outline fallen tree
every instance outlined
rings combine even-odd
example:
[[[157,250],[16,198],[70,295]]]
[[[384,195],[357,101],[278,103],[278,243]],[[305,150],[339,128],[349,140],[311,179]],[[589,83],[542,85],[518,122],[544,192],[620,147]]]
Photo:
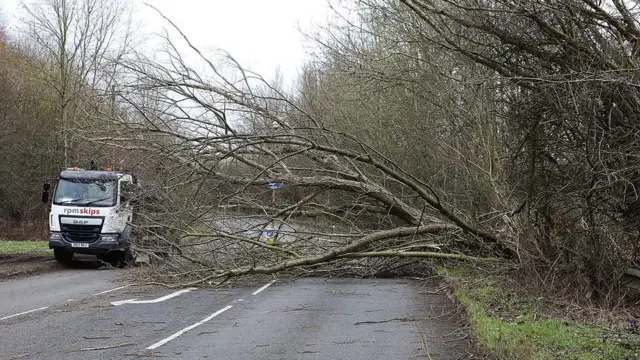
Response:
[[[223,65],[215,65],[174,26],[179,38],[206,69],[199,72],[184,59],[183,51],[167,36],[164,62],[141,56],[122,64],[129,72],[128,92],[119,94],[127,109],[114,118],[113,113],[103,115],[111,124],[107,133],[97,129],[87,138],[92,142],[134,152],[159,168],[147,182],[145,192],[162,194],[163,201],[155,204],[154,213],[140,212],[138,224],[146,222],[153,227],[140,226],[141,239],[138,250],[161,262],[147,272],[150,281],[172,286],[214,285],[242,276],[302,269],[308,273],[324,264],[339,272],[348,272],[349,264],[382,264],[376,258],[410,258],[473,261],[495,261],[517,258],[517,245],[507,236],[497,236],[497,228],[504,225],[499,215],[490,221],[479,222],[448,202],[442,191],[358,137],[326,126],[333,120],[315,114],[297,98],[289,96],[259,76],[243,68],[228,55]],[[161,246],[165,257],[154,255]]]

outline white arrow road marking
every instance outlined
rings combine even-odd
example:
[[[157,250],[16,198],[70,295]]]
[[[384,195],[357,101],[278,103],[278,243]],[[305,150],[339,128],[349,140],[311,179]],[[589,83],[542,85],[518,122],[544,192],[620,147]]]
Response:
[[[44,310],[49,308],[47,307],[42,307],[40,308],[39,308],[27,311],[12,315],[0,318],[0,321],[27,314],[34,312]]]
[[[257,295],[258,294],[267,288],[271,285],[276,282],[276,280],[272,280],[272,281],[263,286],[251,294],[253,296]]]
[[[211,320],[215,317],[224,312],[232,308],[234,306],[229,305],[217,311],[206,318],[177,332],[170,336],[146,348],[148,350],[153,350],[163,345],[176,338],[193,329]]]
[[[127,304],[149,304],[162,302],[193,290],[197,288],[187,288],[161,297],[156,299],[146,300],[137,300],[137,298],[117,301],[111,302],[111,305],[116,306]]]

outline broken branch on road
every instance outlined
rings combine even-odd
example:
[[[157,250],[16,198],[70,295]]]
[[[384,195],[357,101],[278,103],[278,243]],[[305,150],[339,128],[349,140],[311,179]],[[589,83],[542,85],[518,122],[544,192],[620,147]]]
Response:
[[[121,344],[107,345],[105,346],[97,347],[83,348],[78,351],[91,351],[104,350],[118,348],[127,347],[137,345],[134,343],[123,343]]]
[[[396,321],[403,322],[408,322],[424,320],[425,319],[409,318],[394,318],[390,319],[377,321],[363,321],[354,323],[354,325],[371,324],[378,324],[392,322]]]
[[[504,261],[503,259],[495,258],[482,258],[458,254],[441,253],[431,252],[400,251],[399,251],[380,251],[376,252],[366,252],[352,253],[341,255],[340,258],[349,258],[372,257],[410,257],[433,258],[449,259],[480,262],[497,262]]]

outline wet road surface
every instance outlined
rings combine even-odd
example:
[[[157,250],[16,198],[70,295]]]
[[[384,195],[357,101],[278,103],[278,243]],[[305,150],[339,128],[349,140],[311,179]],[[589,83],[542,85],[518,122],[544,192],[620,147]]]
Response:
[[[57,278],[34,277],[0,284],[0,314],[5,316],[43,307],[47,308],[0,320],[0,359],[120,359],[159,356],[172,359],[370,359],[470,359],[468,339],[449,299],[441,293],[433,294],[438,285],[416,280],[380,279],[371,280],[314,278],[291,281],[271,281],[251,287],[207,290],[203,289],[141,289],[114,282],[119,271],[71,270],[73,273],[53,274]]]

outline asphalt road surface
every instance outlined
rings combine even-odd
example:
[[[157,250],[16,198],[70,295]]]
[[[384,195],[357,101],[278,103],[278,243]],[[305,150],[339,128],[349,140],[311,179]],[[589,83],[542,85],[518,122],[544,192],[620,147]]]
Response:
[[[368,359],[470,359],[468,339],[450,302],[441,292],[435,293],[436,285],[414,280],[379,279],[373,280],[312,278],[293,281],[270,281],[250,287],[212,290],[187,289],[173,290],[163,289],[145,290],[115,282],[120,270],[74,270],[66,271],[0,283],[0,359],[124,359],[154,357],[173,359]]]
[[[118,275],[118,270],[99,270],[71,269],[53,273],[38,275],[25,279],[0,282],[0,319],[19,313],[39,308],[51,306],[66,302],[70,302],[87,298],[96,293],[113,288]],[[0,323],[0,329],[4,329],[4,324]]]

